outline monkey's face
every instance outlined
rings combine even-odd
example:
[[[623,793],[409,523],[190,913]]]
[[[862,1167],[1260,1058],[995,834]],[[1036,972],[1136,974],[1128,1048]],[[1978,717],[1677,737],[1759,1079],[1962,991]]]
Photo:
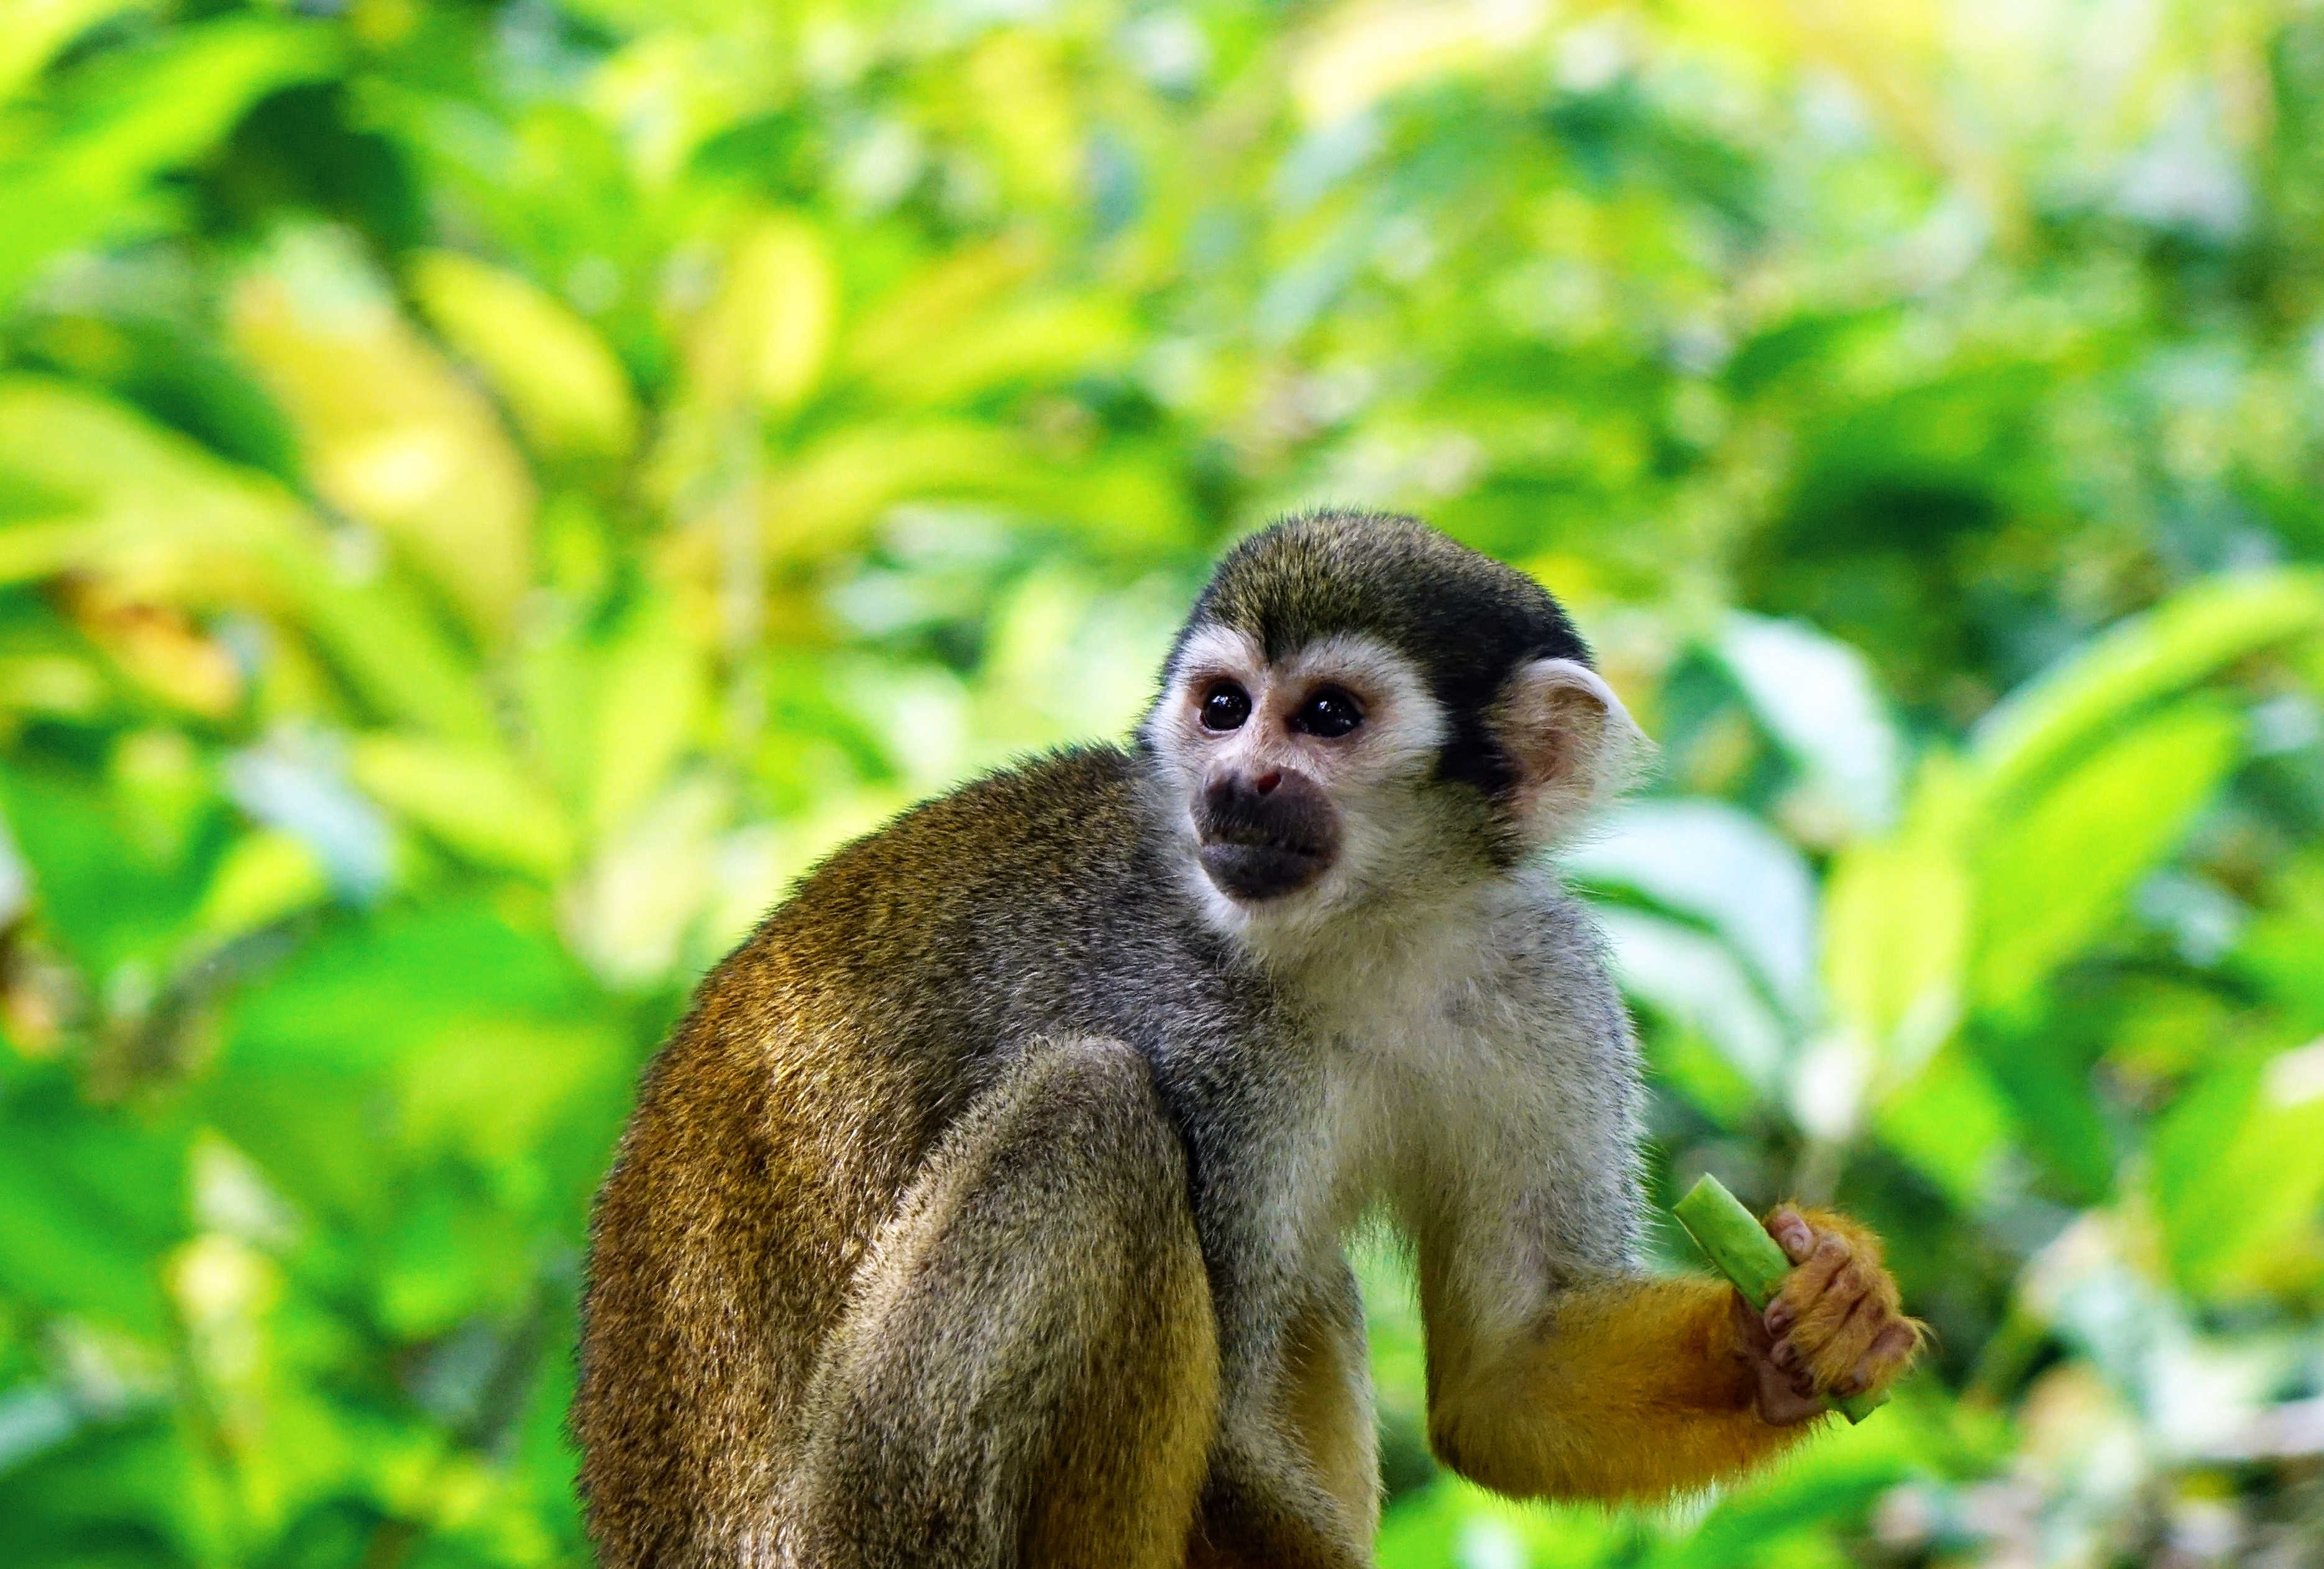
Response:
[[[1444,737],[1444,718],[1412,662],[1374,640],[1351,635],[1328,638],[1271,663],[1252,637],[1230,626],[1199,626],[1185,641],[1146,733],[1208,887],[1240,908],[1315,903],[1375,875],[1418,826],[1411,814]]]
[[[1554,600],[1535,581],[1409,519],[1329,512],[1287,521],[1242,540],[1223,557],[1173,651],[1161,694],[1139,731],[1148,788],[1211,923],[1273,960],[1354,949],[1339,939],[1407,928],[1427,906],[1469,898],[1555,843],[1627,780],[1646,743]]]
[[[1617,697],[1590,668],[1565,658],[1526,660],[1509,671],[1477,722],[1505,764],[1507,785],[1493,793],[1446,776],[1441,761],[1454,725],[1417,662],[1380,641],[1356,632],[1330,635],[1270,661],[1254,635],[1213,622],[1195,625],[1183,642],[1144,731],[1162,808],[1177,826],[1199,892],[1221,928],[1283,953],[1301,950],[1353,909],[1413,908],[1506,873],[1535,852],[1557,842],[1591,807],[1618,788],[1644,743]]]

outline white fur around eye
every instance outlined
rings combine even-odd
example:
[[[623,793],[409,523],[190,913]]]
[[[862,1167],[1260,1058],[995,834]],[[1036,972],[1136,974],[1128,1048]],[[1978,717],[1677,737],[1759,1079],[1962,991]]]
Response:
[[[1406,765],[1432,756],[1443,743],[1447,731],[1443,715],[1416,668],[1406,658],[1373,638],[1342,633],[1301,649],[1284,667],[1284,684],[1296,688],[1325,684],[1340,686],[1356,697],[1364,712],[1364,724],[1357,732],[1369,773],[1402,772]]]
[[[1194,678],[1211,674],[1226,675],[1249,683],[1265,666],[1264,653],[1256,640],[1243,631],[1211,623],[1190,633],[1171,668],[1168,678],[1173,690],[1182,689]]]
[[[1245,688],[1256,703],[1263,695],[1266,669],[1262,651],[1255,640],[1239,630],[1209,623],[1193,632],[1167,671],[1164,690],[1144,725],[1143,734],[1170,767],[1195,767],[1195,754],[1214,738],[1201,730],[1196,712],[1204,691],[1216,680],[1231,680]]]

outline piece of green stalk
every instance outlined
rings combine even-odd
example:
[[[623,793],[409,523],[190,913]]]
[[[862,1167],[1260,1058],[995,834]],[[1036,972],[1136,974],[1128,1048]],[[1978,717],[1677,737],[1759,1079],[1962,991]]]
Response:
[[[1715,1177],[1706,1175],[1673,1207],[1672,1214],[1756,1312],[1764,1312],[1794,1266],[1761,1223]],[[1829,1404],[1852,1424],[1858,1423],[1889,1398],[1885,1392],[1845,1398],[1829,1397]]]

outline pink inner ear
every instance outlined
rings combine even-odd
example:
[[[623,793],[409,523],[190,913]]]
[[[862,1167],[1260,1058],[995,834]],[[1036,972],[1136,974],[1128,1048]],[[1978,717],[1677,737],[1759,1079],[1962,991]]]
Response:
[[[1591,747],[1592,734],[1602,722],[1602,712],[1591,696],[1562,683],[1552,682],[1535,697],[1533,722],[1525,726],[1525,754],[1520,761],[1529,782],[1541,786],[1563,784],[1581,772],[1582,755]]]
[[[1505,700],[1501,734],[1536,808],[1559,812],[1586,808],[1596,797],[1618,790],[1628,771],[1625,760],[1645,744],[1618,697],[1595,672],[1572,660],[1543,660],[1519,673]]]

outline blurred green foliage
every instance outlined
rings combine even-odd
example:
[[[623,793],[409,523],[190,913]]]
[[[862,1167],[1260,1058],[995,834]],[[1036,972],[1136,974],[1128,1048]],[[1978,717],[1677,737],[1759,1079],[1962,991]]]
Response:
[[[2304,0],[1668,0],[1665,3],[804,0],[0,0],[0,1557],[12,1565],[522,1565],[584,1561],[563,1434],[583,1217],[641,1065],[698,974],[819,854],[909,800],[1024,749],[1123,728],[1205,560],[1238,529],[1320,499],[1416,510],[1563,594],[1665,752],[1658,780],[1572,860],[1596,894],[1653,1056],[1657,1194],[1713,1169],[1748,1199],[1829,1195],[1878,1223],[1939,1350],[1892,1408],[1723,1499],[1638,1518],[1502,1505],[1434,1472],[1421,1445],[1416,1328],[1392,1249],[1369,1251],[1393,1566],[2324,1563],[2324,12]]]

